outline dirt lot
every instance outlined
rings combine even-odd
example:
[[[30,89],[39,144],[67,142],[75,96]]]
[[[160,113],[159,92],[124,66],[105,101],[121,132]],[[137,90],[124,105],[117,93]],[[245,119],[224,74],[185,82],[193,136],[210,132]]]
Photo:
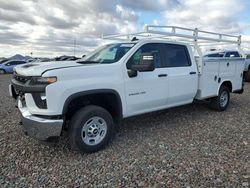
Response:
[[[219,113],[209,110],[206,104],[199,103],[144,115],[124,120],[121,128],[108,148],[93,154],[81,154],[71,151],[66,137],[62,137],[56,145],[45,145],[24,135],[19,124],[18,110],[14,106],[14,102],[8,95],[8,85],[11,75],[0,75],[0,142],[1,146],[0,155],[0,187],[50,187],[54,186],[67,187],[114,187],[147,187],[151,186],[160,187],[217,187],[221,186],[232,187],[250,187],[250,83],[246,84],[244,95],[232,95],[230,107],[226,112]]]

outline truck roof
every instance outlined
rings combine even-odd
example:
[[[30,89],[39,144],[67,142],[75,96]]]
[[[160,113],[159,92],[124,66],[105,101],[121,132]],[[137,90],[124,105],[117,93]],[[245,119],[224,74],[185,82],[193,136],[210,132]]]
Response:
[[[189,43],[185,42],[177,41],[173,40],[169,40],[158,38],[160,39],[154,38],[142,38],[144,39],[139,39],[135,41],[122,41],[114,42],[114,44],[124,43],[127,44],[131,44],[146,43],[164,43],[177,44],[186,45],[190,45]]]

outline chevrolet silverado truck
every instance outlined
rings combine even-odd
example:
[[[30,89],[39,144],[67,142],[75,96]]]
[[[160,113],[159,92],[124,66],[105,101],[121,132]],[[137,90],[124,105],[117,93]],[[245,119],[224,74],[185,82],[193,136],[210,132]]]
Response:
[[[112,43],[103,46],[81,59],[74,62],[64,62],[60,63],[46,62],[41,64],[37,63],[31,63],[16,68],[9,88],[10,95],[16,99],[20,110],[23,129],[26,134],[40,140],[48,140],[62,135],[63,130],[67,131],[72,148],[85,152],[94,152],[103,148],[111,139],[115,129],[121,122],[123,118],[192,103],[195,100],[206,100],[210,102],[211,108],[220,111],[226,110],[230,101],[230,93],[243,93],[243,73],[245,62],[244,58],[204,59],[196,60],[194,56],[192,46],[187,43],[162,39],[145,38],[145,39]]]

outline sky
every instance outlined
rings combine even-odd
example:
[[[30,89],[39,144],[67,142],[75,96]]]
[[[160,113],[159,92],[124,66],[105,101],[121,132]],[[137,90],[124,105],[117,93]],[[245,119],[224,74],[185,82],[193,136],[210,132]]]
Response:
[[[192,28],[197,28],[205,30],[231,34],[243,36],[243,41],[250,41],[250,0],[18,0],[0,0],[0,57],[8,57],[17,54],[30,55],[31,51],[35,57],[45,56],[50,57],[61,55],[74,55],[74,41],[76,41],[75,55],[80,56],[87,53],[95,48],[102,43],[101,35],[105,34],[126,33],[140,31],[144,28],[145,24],[166,25],[174,25]]]

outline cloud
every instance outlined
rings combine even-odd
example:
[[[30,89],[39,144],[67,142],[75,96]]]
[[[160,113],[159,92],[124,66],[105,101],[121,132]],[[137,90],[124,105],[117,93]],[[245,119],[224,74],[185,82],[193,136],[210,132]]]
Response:
[[[51,16],[47,16],[46,18],[46,22],[51,26],[58,29],[70,29],[78,26],[81,23],[74,21],[68,21],[57,17]]]
[[[120,5],[116,5],[116,13],[121,17],[119,18],[124,19],[130,21],[136,21],[138,20],[138,16],[135,11],[128,9],[127,9]]]
[[[19,45],[24,44],[24,42],[26,38],[26,37],[23,36],[16,33],[11,32],[7,31],[1,31],[0,34],[0,44],[6,44]]]
[[[118,4],[116,0],[104,0],[100,1],[94,0],[90,1],[86,0],[81,1],[75,0],[70,1],[66,0],[54,1],[47,0],[41,1],[33,1],[25,0],[18,3],[12,0],[8,1],[0,1],[0,22],[1,20],[0,30],[7,30],[5,34],[14,37],[10,40],[8,36],[6,40],[1,39],[1,46],[8,46],[17,40],[19,45],[23,39],[22,48],[25,44],[27,51],[33,50],[38,52],[45,51],[51,54],[51,49],[55,54],[66,53],[68,49],[72,49],[72,44],[73,38],[77,38],[77,48],[88,51],[99,44],[101,34],[111,34],[119,32],[131,32],[136,30],[138,18],[138,14],[133,10]],[[15,49],[19,47],[17,46],[12,48]],[[9,28],[5,27],[9,24]],[[84,48],[80,46],[84,44]],[[12,35],[16,33],[15,37]]]
[[[120,2],[122,3],[121,4],[132,9],[148,11],[161,11],[175,7],[179,5],[180,4],[179,0],[153,0],[155,1],[149,0],[124,0]]]
[[[0,9],[0,21],[12,22],[14,23],[18,22],[22,22],[32,24],[36,24],[36,21],[30,16],[26,14],[28,13],[22,12],[18,12],[6,10]]]
[[[5,25],[0,25],[0,29],[1,31],[5,30],[9,30],[11,28]]]
[[[190,27],[192,28],[197,27],[203,29],[214,31],[218,31],[228,33],[233,33],[233,34],[242,32],[243,25],[238,22],[239,16],[244,7],[243,4],[243,0],[236,1],[234,0],[229,0],[225,1],[223,0],[219,1],[215,0],[183,0],[180,5],[175,9],[165,11],[164,13],[167,24],[172,25],[176,25]]]
[[[14,11],[24,11],[25,9],[20,2],[18,3],[15,2],[17,1],[13,1],[9,0],[8,1],[4,0],[0,0],[0,9]]]
[[[100,39],[101,34],[127,33],[134,32],[141,30],[142,23],[162,25],[179,25],[193,28],[197,27],[208,30],[235,34],[242,33],[250,28],[250,24],[243,21],[240,17],[242,10],[247,8],[247,2],[243,0],[236,1],[232,0],[222,1],[212,0],[136,0],[64,0],[57,1],[53,0],[24,0],[20,1],[10,0],[0,0],[0,53],[4,54],[7,56],[19,52],[28,52],[33,51],[34,54],[49,55],[72,54],[74,41],[76,38],[77,46],[76,51],[81,55],[102,43]],[[152,23],[147,22],[152,19]],[[156,18],[151,17],[156,15]]]

